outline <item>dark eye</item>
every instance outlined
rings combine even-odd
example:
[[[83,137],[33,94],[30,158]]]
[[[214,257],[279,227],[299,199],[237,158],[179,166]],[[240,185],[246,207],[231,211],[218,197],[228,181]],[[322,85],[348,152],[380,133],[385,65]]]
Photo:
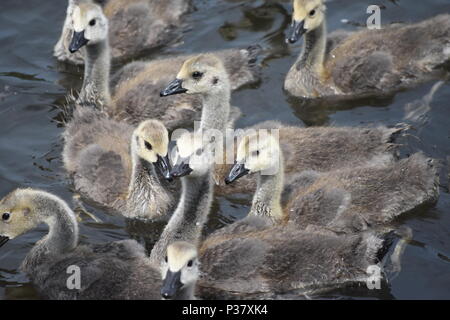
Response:
[[[96,20],[94,19],[92,19],[89,23],[90,26],[94,26],[96,24]]]
[[[8,221],[10,218],[10,213],[3,213],[2,218],[3,221]]]
[[[204,74],[198,71],[196,71],[192,73],[192,77],[197,80],[201,78],[203,75]]]
[[[256,152],[255,150],[252,154],[253,157],[255,157],[259,156],[260,153],[258,149]]]
[[[197,149],[196,151],[196,155],[199,156],[201,155],[203,150],[201,149]]]
[[[165,256],[165,262],[168,263],[168,256]]]
[[[309,14],[312,18],[315,14],[316,12],[316,9],[315,11],[314,9],[310,11]]]
[[[193,260],[189,260],[187,264],[188,267],[192,267],[193,265]]]
[[[152,146],[149,142],[145,141],[145,143],[144,143],[146,148],[151,151],[152,150]]]

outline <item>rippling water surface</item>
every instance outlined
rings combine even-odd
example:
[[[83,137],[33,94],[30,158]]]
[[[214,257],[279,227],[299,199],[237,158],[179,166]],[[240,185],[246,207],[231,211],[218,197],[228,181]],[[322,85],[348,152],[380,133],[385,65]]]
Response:
[[[378,101],[364,101],[344,105],[306,106],[296,101],[289,100],[282,90],[284,77],[300,50],[301,44],[289,47],[284,42],[284,34],[290,22],[290,1],[195,0],[197,10],[187,17],[188,28],[184,31],[183,42],[154,54],[184,53],[233,47],[243,47],[257,42],[268,50],[263,63],[263,77],[261,83],[241,90],[233,95],[233,103],[242,109],[244,116],[237,124],[244,127],[266,119],[277,119],[287,123],[305,126],[321,125],[350,126],[379,123],[390,125],[405,121],[414,125],[416,138],[409,138],[406,153],[421,150],[442,161],[441,184],[441,197],[436,207],[415,212],[397,223],[411,228],[414,234],[413,239],[406,247],[401,260],[402,270],[380,292],[358,289],[339,290],[328,294],[323,298],[401,298],[450,299],[450,197],[448,187],[448,158],[450,154],[450,87],[448,82],[442,84],[428,83],[413,90],[398,94],[395,98]],[[52,56],[52,48],[59,35],[65,12],[66,1],[42,0],[1,0],[0,8],[0,197],[18,186],[27,186],[49,190],[70,201],[73,195],[70,181],[62,168],[60,115],[57,106],[62,104],[67,90],[80,88],[82,70],[58,64]],[[382,12],[382,23],[397,21],[417,21],[444,12],[450,12],[450,2],[446,0],[413,1],[402,0],[396,5],[390,1],[336,0],[328,2],[328,27],[330,31],[339,28],[355,29],[350,25],[343,25],[342,18],[363,24],[367,18],[366,9],[369,4],[377,3],[386,7]],[[17,270],[26,254],[37,240],[44,236],[47,230],[44,225],[8,243],[0,251],[0,299],[38,298],[26,276]],[[123,220],[88,206],[104,223],[95,223],[88,219],[81,224],[82,242],[97,243],[129,238],[129,229]],[[209,229],[213,229],[242,217],[247,211],[248,199],[230,199],[218,198],[215,202]],[[434,88],[438,88],[431,100],[423,98]],[[279,298],[302,298],[291,294]]]

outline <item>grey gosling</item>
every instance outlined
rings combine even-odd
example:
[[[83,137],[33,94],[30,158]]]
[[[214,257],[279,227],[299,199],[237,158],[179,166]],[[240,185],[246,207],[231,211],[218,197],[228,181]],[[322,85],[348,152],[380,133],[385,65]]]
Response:
[[[70,300],[79,299],[161,299],[161,273],[165,279],[166,270],[161,270],[159,264],[151,264],[146,254],[144,248],[134,240],[117,241],[103,244],[89,245],[79,244],[78,240],[79,234],[77,221],[74,213],[63,200],[47,192],[31,189],[16,189],[0,201],[1,218],[0,223],[0,246],[4,245],[8,239],[13,239],[33,229],[43,222],[49,226],[49,233],[39,241],[35,245],[27,255],[21,266],[21,270],[29,275],[41,296],[48,299]],[[69,288],[70,276],[78,270],[81,275],[80,287],[73,289]],[[172,265],[177,266],[187,264],[190,257],[178,255],[176,260]],[[172,253],[179,245],[175,243],[167,249],[172,262]],[[183,299],[185,295],[173,295],[171,299]],[[191,280],[195,282],[195,276],[191,276]]]
[[[178,96],[160,100],[159,95],[162,88],[174,78],[184,62],[190,56],[181,56],[147,62],[139,61],[128,64],[118,71],[110,82],[110,49],[108,41],[108,20],[98,5],[90,3],[84,3],[74,7],[72,14],[73,27],[74,31],[69,49],[73,52],[85,47],[85,60],[84,80],[77,102],[81,104],[100,106],[114,119],[127,122],[135,125],[146,119],[155,118],[161,120],[171,132],[175,128],[192,125],[193,120],[200,118],[202,103],[201,98],[194,96]],[[246,50],[231,49],[218,52],[231,76],[232,89],[236,89],[245,84],[256,80],[258,76],[255,62],[260,49],[253,47]],[[92,20],[97,22],[93,25],[89,25]]]
[[[111,21],[111,25],[109,29],[108,36],[111,45],[112,57],[114,60],[121,61],[135,57],[147,51],[170,43],[179,38],[177,34],[183,26],[182,19],[183,15],[190,10],[191,4],[191,0],[110,0],[106,1],[100,0],[69,0],[66,17],[60,38],[54,48],[54,56],[60,61],[81,65],[84,61],[82,53],[70,54],[68,50],[70,43],[73,31],[71,16],[75,6],[84,3],[97,4],[101,6],[106,17]],[[91,23],[94,24],[98,21],[90,19]]]
[[[325,173],[320,173],[310,170],[285,178],[282,150],[276,137],[269,134],[255,134],[245,136],[239,145],[235,164],[226,180],[230,184],[246,174],[257,174],[258,184],[250,214],[257,216],[267,216],[278,222],[289,221],[302,228],[312,224],[339,232],[352,233],[387,224],[397,217],[423,205],[436,203],[439,193],[437,171],[432,161],[419,153],[413,155],[406,159],[395,161],[389,156],[375,158],[362,166],[344,168]]]
[[[181,197],[176,209],[150,254],[150,260],[154,263],[160,262],[164,281],[161,291],[162,298],[171,299],[176,296],[180,299],[195,299],[194,292],[195,284],[198,277],[198,262],[196,258],[196,249],[200,243],[204,225],[206,224],[211,208],[213,196],[213,184],[211,170],[213,159],[213,150],[211,146],[204,144],[199,135],[187,132],[177,138],[177,155],[172,159],[174,164],[170,174],[174,177],[181,179],[182,185]],[[186,157],[192,153],[192,148],[199,148],[192,157]]]
[[[84,196],[105,207],[131,218],[162,220],[167,220],[178,200],[176,191],[178,186],[170,184],[168,149],[169,140],[167,130],[162,123],[156,120],[148,120],[143,122],[136,128],[125,123],[116,121],[111,119],[99,111],[88,107],[79,106],[74,113],[73,119],[67,125],[63,135],[64,140],[63,161],[65,168],[73,177],[75,189]]]
[[[303,128],[291,126],[287,126],[275,121],[267,121],[242,130],[237,130],[236,135],[243,134],[247,131],[263,129],[275,129],[279,133],[280,141],[285,159],[285,169],[287,173],[298,172],[305,170],[329,171],[348,166],[356,166],[361,165],[374,157],[386,154],[393,154],[396,150],[394,142],[395,137],[404,131],[406,127],[401,125],[390,129],[380,126],[376,128],[322,127]],[[203,106],[200,128],[204,130],[213,129],[225,134],[225,129],[233,127],[226,120],[230,111],[230,83],[224,67],[219,58],[211,54],[205,54],[186,60],[176,77],[161,94],[164,96],[177,94],[192,95],[200,95],[203,100]],[[214,169],[214,179],[217,185],[217,194],[248,193],[253,193],[256,187],[255,179],[251,176],[242,178],[241,183],[226,187],[223,182],[232,165],[227,163],[226,158],[221,163],[217,162]],[[229,155],[225,152],[235,152],[234,148],[230,150],[224,150],[223,155],[231,159],[235,158],[235,154]]]
[[[444,75],[443,67],[450,59],[450,14],[443,14],[415,24],[397,24],[385,27],[380,30],[372,30],[366,29],[348,34],[335,41],[331,38],[327,38],[327,33],[325,12],[326,8],[323,0],[293,0],[293,8],[292,35],[287,39],[291,44],[297,41],[304,34],[304,48],[299,57],[288,73],[284,85],[285,90],[295,97],[314,98],[334,96],[348,96],[352,97],[378,95],[388,95],[402,89],[409,88],[417,84]],[[335,47],[329,48],[331,42]]]

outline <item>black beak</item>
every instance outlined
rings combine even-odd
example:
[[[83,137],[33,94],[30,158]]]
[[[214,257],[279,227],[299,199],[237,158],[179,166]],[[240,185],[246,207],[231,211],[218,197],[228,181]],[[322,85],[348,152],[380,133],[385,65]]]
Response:
[[[176,94],[186,93],[187,91],[187,89],[185,89],[182,87],[182,83],[183,81],[179,79],[176,79],[170,83],[165,89],[160,92],[160,96],[163,97],[164,97]]]
[[[156,163],[161,173],[168,182],[172,182],[173,180],[171,173],[171,168],[169,158],[167,154],[165,157],[160,157],[162,156],[158,155],[158,158]]]
[[[249,170],[244,167],[246,166],[242,163],[235,163],[230,172],[228,176],[225,180],[225,181],[226,184],[230,184],[249,173]]]
[[[0,248],[4,245],[9,241],[9,237],[1,236],[0,237]]]
[[[189,162],[187,158],[186,160],[182,161],[174,166],[171,171],[171,176],[175,178],[180,178],[188,175],[193,171],[191,167],[189,166]]]
[[[161,296],[165,299],[171,299],[176,296],[179,290],[179,289],[183,287],[183,285],[181,282],[181,271],[175,272],[168,270],[165,278],[162,285],[161,292]]]
[[[292,32],[291,36],[286,39],[286,42],[292,44],[298,41],[307,30],[304,27],[304,20],[298,22],[294,20],[293,21],[291,26],[292,28]]]
[[[73,53],[77,51],[89,42],[90,41],[86,39],[84,34],[84,30],[80,32],[75,32],[74,30],[71,42],[69,46],[69,50],[72,54]]]

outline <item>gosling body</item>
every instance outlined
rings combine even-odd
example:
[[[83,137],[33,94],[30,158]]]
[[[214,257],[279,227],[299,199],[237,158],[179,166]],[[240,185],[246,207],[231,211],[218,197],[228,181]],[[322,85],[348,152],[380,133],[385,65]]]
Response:
[[[238,234],[234,230],[224,235],[225,229],[217,236],[213,234],[205,240],[200,249],[201,276],[198,282],[197,291],[198,296],[207,299],[216,298],[221,299],[240,298],[255,299],[272,297],[277,294],[294,291],[298,294],[313,294],[360,283],[367,280],[366,270],[369,265],[376,265],[379,261],[377,256],[385,246],[384,239],[374,234],[356,235],[338,235],[330,231],[312,227],[303,231],[287,226],[275,226],[268,229]]]
[[[287,200],[286,209],[292,222],[300,226],[308,224],[321,225],[339,232],[351,233],[391,224],[395,219],[424,206],[431,206],[437,202],[439,195],[439,179],[434,161],[420,153],[418,153],[400,161],[383,163],[382,161],[376,161],[370,162],[364,166],[321,174],[310,171],[296,177],[296,181],[292,181],[289,187],[291,191],[295,189],[301,190],[286,196]]]

